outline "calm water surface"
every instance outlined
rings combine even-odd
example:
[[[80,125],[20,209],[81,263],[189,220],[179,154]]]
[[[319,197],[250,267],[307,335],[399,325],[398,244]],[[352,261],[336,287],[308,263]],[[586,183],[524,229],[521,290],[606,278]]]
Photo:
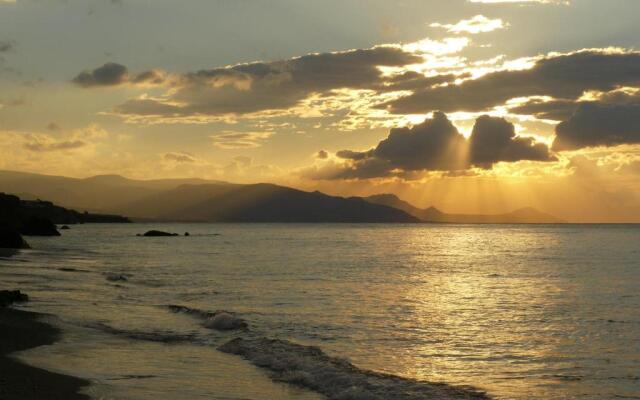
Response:
[[[317,394],[270,381],[265,373],[238,358],[214,350],[229,337],[206,329],[190,315],[170,313],[166,306],[173,303],[207,311],[222,309],[237,312],[262,334],[319,346],[330,354],[347,358],[360,367],[418,379],[476,386],[499,399],[640,399],[640,225],[541,226],[228,224],[75,225],[60,238],[29,238],[33,249],[0,261],[0,279],[3,288],[20,288],[34,299],[26,308],[55,315],[52,321],[64,328],[65,338],[53,346],[31,350],[19,356],[29,363],[91,379],[93,384],[86,392],[99,399],[321,399]],[[151,228],[191,233],[191,237],[143,238],[134,236]],[[105,278],[108,273],[126,274],[127,282],[110,282]]]

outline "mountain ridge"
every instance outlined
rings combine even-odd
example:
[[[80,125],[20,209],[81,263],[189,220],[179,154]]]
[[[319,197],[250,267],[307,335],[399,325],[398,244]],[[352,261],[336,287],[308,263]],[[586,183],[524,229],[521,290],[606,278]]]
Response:
[[[565,222],[553,216],[528,207],[502,214],[486,215],[462,214],[448,214],[434,207],[421,209],[401,199],[394,194],[382,194],[366,197],[345,197],[331,196],[317,191],[309,192],[268,183],[240,184],[195,178],[177,179],[136,180],[117,175],[101,175],[85,178],[75,178],[0,170],[0,190],[33,200],[42,199],[73,209],[123,215],[139,220],[177,221],[186,222],[421,222],[444,223],[561,223]]]
[[[547,224],[566,223],[566,222],[552,215],[540,211],[532,207],[524,207],[507,213],[497,214],[453,214],[445,213],[432,206],[424,209],[419,208],[401,199],[397,195],[385,193],[366,197],[364,199],[375,204],[381,204],[400,209],[417,218],[423,222],[438,223],[499,224],[507,224],[511,223],[522,224]]]

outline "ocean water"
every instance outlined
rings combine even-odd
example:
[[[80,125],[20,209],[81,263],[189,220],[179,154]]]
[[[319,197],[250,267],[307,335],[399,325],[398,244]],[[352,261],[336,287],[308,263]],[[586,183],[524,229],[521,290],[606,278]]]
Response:
[[[216,350],[220,345],[245,333],[222,333],[206,328],[200,312],[173,312],[169,305],[182,305],[187,310],[236,312],[259,336],[318,347],[329,355],[346,359],[361,369],[388,373],[416,380],[475,386],[497,399],[640,399],[640,225],[481,225],[215,224],[74,225],[59,238],[28,238],[33,249],[0,260],[0,287],[25,290],[33,300],[23,308],[52,314],[49,320],[63,329],[63,340],[51,346],[29,350],[17,356],[30,364],[90,379],[93,384],[85,390],[96,399],[322,399],[310,389],[271,380],[268,372],[239,357]],[[190,237],[152,238],[135,237],[149,228],[191,233]],[[123,274],[127,281],[108,281],[109,274]]]

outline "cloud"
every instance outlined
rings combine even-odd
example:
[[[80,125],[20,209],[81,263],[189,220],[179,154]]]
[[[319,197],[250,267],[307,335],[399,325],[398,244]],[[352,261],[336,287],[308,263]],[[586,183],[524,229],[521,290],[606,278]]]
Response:
[[[24,143],[24,148],[31,151],[38,152],[60,151],[77,149],[85,146],[88,144],[84,141],[80,140],[65,140],[57,141],[48,137],[44,136],[32,136],[28,142]]]
[[[210,136],[214,145],[219,148],[226,149],[256,148],[261,146],[263,141],[267,139],[273,135],[273,132],[247,132],[225,131],[222,133]]]
[[[141,85],[159,85],[164,83],[167,79],[167,75],[164,71],[157,69],[147,70],[136,75],[132,78],[130,80],[131,83]]]
[[[194,163],[198,161],[192,154],[184,152],[168,152],[163,155],[164,160],[179,163]]]
[[[412,94],[383,104],[378,106],[396,114],[419,114],[439,110],[447,112],[461,111],[480,112],[488,110],[515,98],[538,96],[548,96],[558,99],[576,100],[585,92],[590,90],[609,91],[624,86],[640,86],[640,52],[613,50],[586,50],[567,54],[552,54],[539,58],[530,69],[520,70],[506,70],[490,73],[475,79],[467,80],[457,85],[438,86],[416,91]]]
[[[337,158],[344,160],[342,164],[330,160],[326,165],[312,168],[304,172],[305,176],[315,179],[364,179],[386,177],[405,177],[417,176],[416,173],[429,171],[452,172],[456,173],[467,170],[475,166],[484,169],[491,169],[494,164],[501,162],[534,161],[548,162],[558,160],[551,153],[546,144],[536,142],[531,138],[516,136],[513,124],[502,118],[482,116],[477,119],[470,138],[466,139],[442,112],[435,112],[432,118],[412,127],[392,129],[388,137],[380,142],[375,148],[365,151],[342,150],[336,153]]]
[[[640,144],[640,104],[606,104],[594,102],[592,103],[581,103],[573,116],[556,127],[556,138],[553,144],[553,149],[557,151],[582,149],[586,147],[607,146],[614,146],[624,144]]]
[[[131,76],[126,66],[117,63],[109,62],[93,70],[83,71],[74,78],[72,82],[84,88],[117,86],[125,84],[140,85],[158,85],[162,84],[166,81],[167,77],[165,72],[160,70],[155,69],[142,72],[138,74]]]
[[[436,112],[432,118],[410,128],[396,128],[391,130],[389,136],[380,142],[373,152],[373,157],[388,162],[391,167],[409,171],[422,170],[446,170],[465,169],[460,156],[459,149],[465,144],[465,138],[459,133],[457,129],[449,120],[444,113]]]
[[[471,164],[485,168],[491,168],[492,165],[498,162],[535,161],[557,161],[557,158],[551,154],[547,145],[542,143],[538,143],[534,139],[527,137],[517,137],[515,132],[514,125],[503,118],[484,116],[478,117],[469,140],[470,152],[469,150]]]
[[[72,80],[76,84],[85,88],[101,86],[114,86],[122,84],[128,81],[129,77],[128,70],[124,65],[110,62],[91,71],[83,71]]]
[[[446,29],[448,32],[457,34],[464,33],[474,34],[490,32],[497,30],[506,28],[509,25],[505,23],[500,19],[490,19],[482,15],[476,15],[470,19],[462,20],[455,24],[450,24],[432,23],[429,27]]]
[[[397,47],[382,46],[369,49],[330,53],[312,54],[287,60],[272,62],[259,62],[199,71],[181,76],[165,98],[132,99],[116,108],[116,113],[126,116],[153,116],[186,117],[198,115],[209,116],[250,114],[262,111],[289,109],[314,94],[325,94],[333,90],[345,88],[356,89],[371,89],[382,88],[385,80],[379,66],[398,67],[423,62],[422,57]]]
[[[316,155],[316,158],[319,159],[327,159],[329,156],[328,152],[324,150],[320,150]]]

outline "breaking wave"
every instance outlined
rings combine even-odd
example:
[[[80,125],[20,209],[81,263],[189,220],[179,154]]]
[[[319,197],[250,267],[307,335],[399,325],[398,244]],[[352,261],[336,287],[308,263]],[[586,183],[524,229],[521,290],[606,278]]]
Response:
[[[422,381],[361,369],[344,359],[329,356],[318,347],[302,345],[286,340],[270,338],[245,326],[241,329],[237,329],[233,339],[221,345],[216,344],[218,350],[225,353],[240,356],[255,365],[268,371],[270,378],[275,381],[303,387],[326,396],[330,400],[424,400],[430,399],[449,400],[485,400],[490,398],[486,393],[468,386],[454,386],[443,383]],[[144,332],[118,329],[102,323],[97,323],[86,326],[106,333],[138,340],[169,343],[187,342],[192,344],[211,345],[212,341],[204,340],[196,335],[187,335],[164,331]],[[178,305],[164,306],[172,312],[191,315],[199,320],[204,327],[219,315],[230,315],[241,321],[235,314],[224,311],[210,312]]]
[[[385,399],[404,400],[433,399],[489,399],[485,393],[469,387],[452,386],[442,383],[431,383],[360,369],[344,359],[330,357],[317,347],[300,345],[289,341],[262,337],[256,338],[236,338],[219,347],[220,351],[241,356],[259,367],[269,370],[272,379],[304,387],[324,395],[333,400],[381,400]]]

